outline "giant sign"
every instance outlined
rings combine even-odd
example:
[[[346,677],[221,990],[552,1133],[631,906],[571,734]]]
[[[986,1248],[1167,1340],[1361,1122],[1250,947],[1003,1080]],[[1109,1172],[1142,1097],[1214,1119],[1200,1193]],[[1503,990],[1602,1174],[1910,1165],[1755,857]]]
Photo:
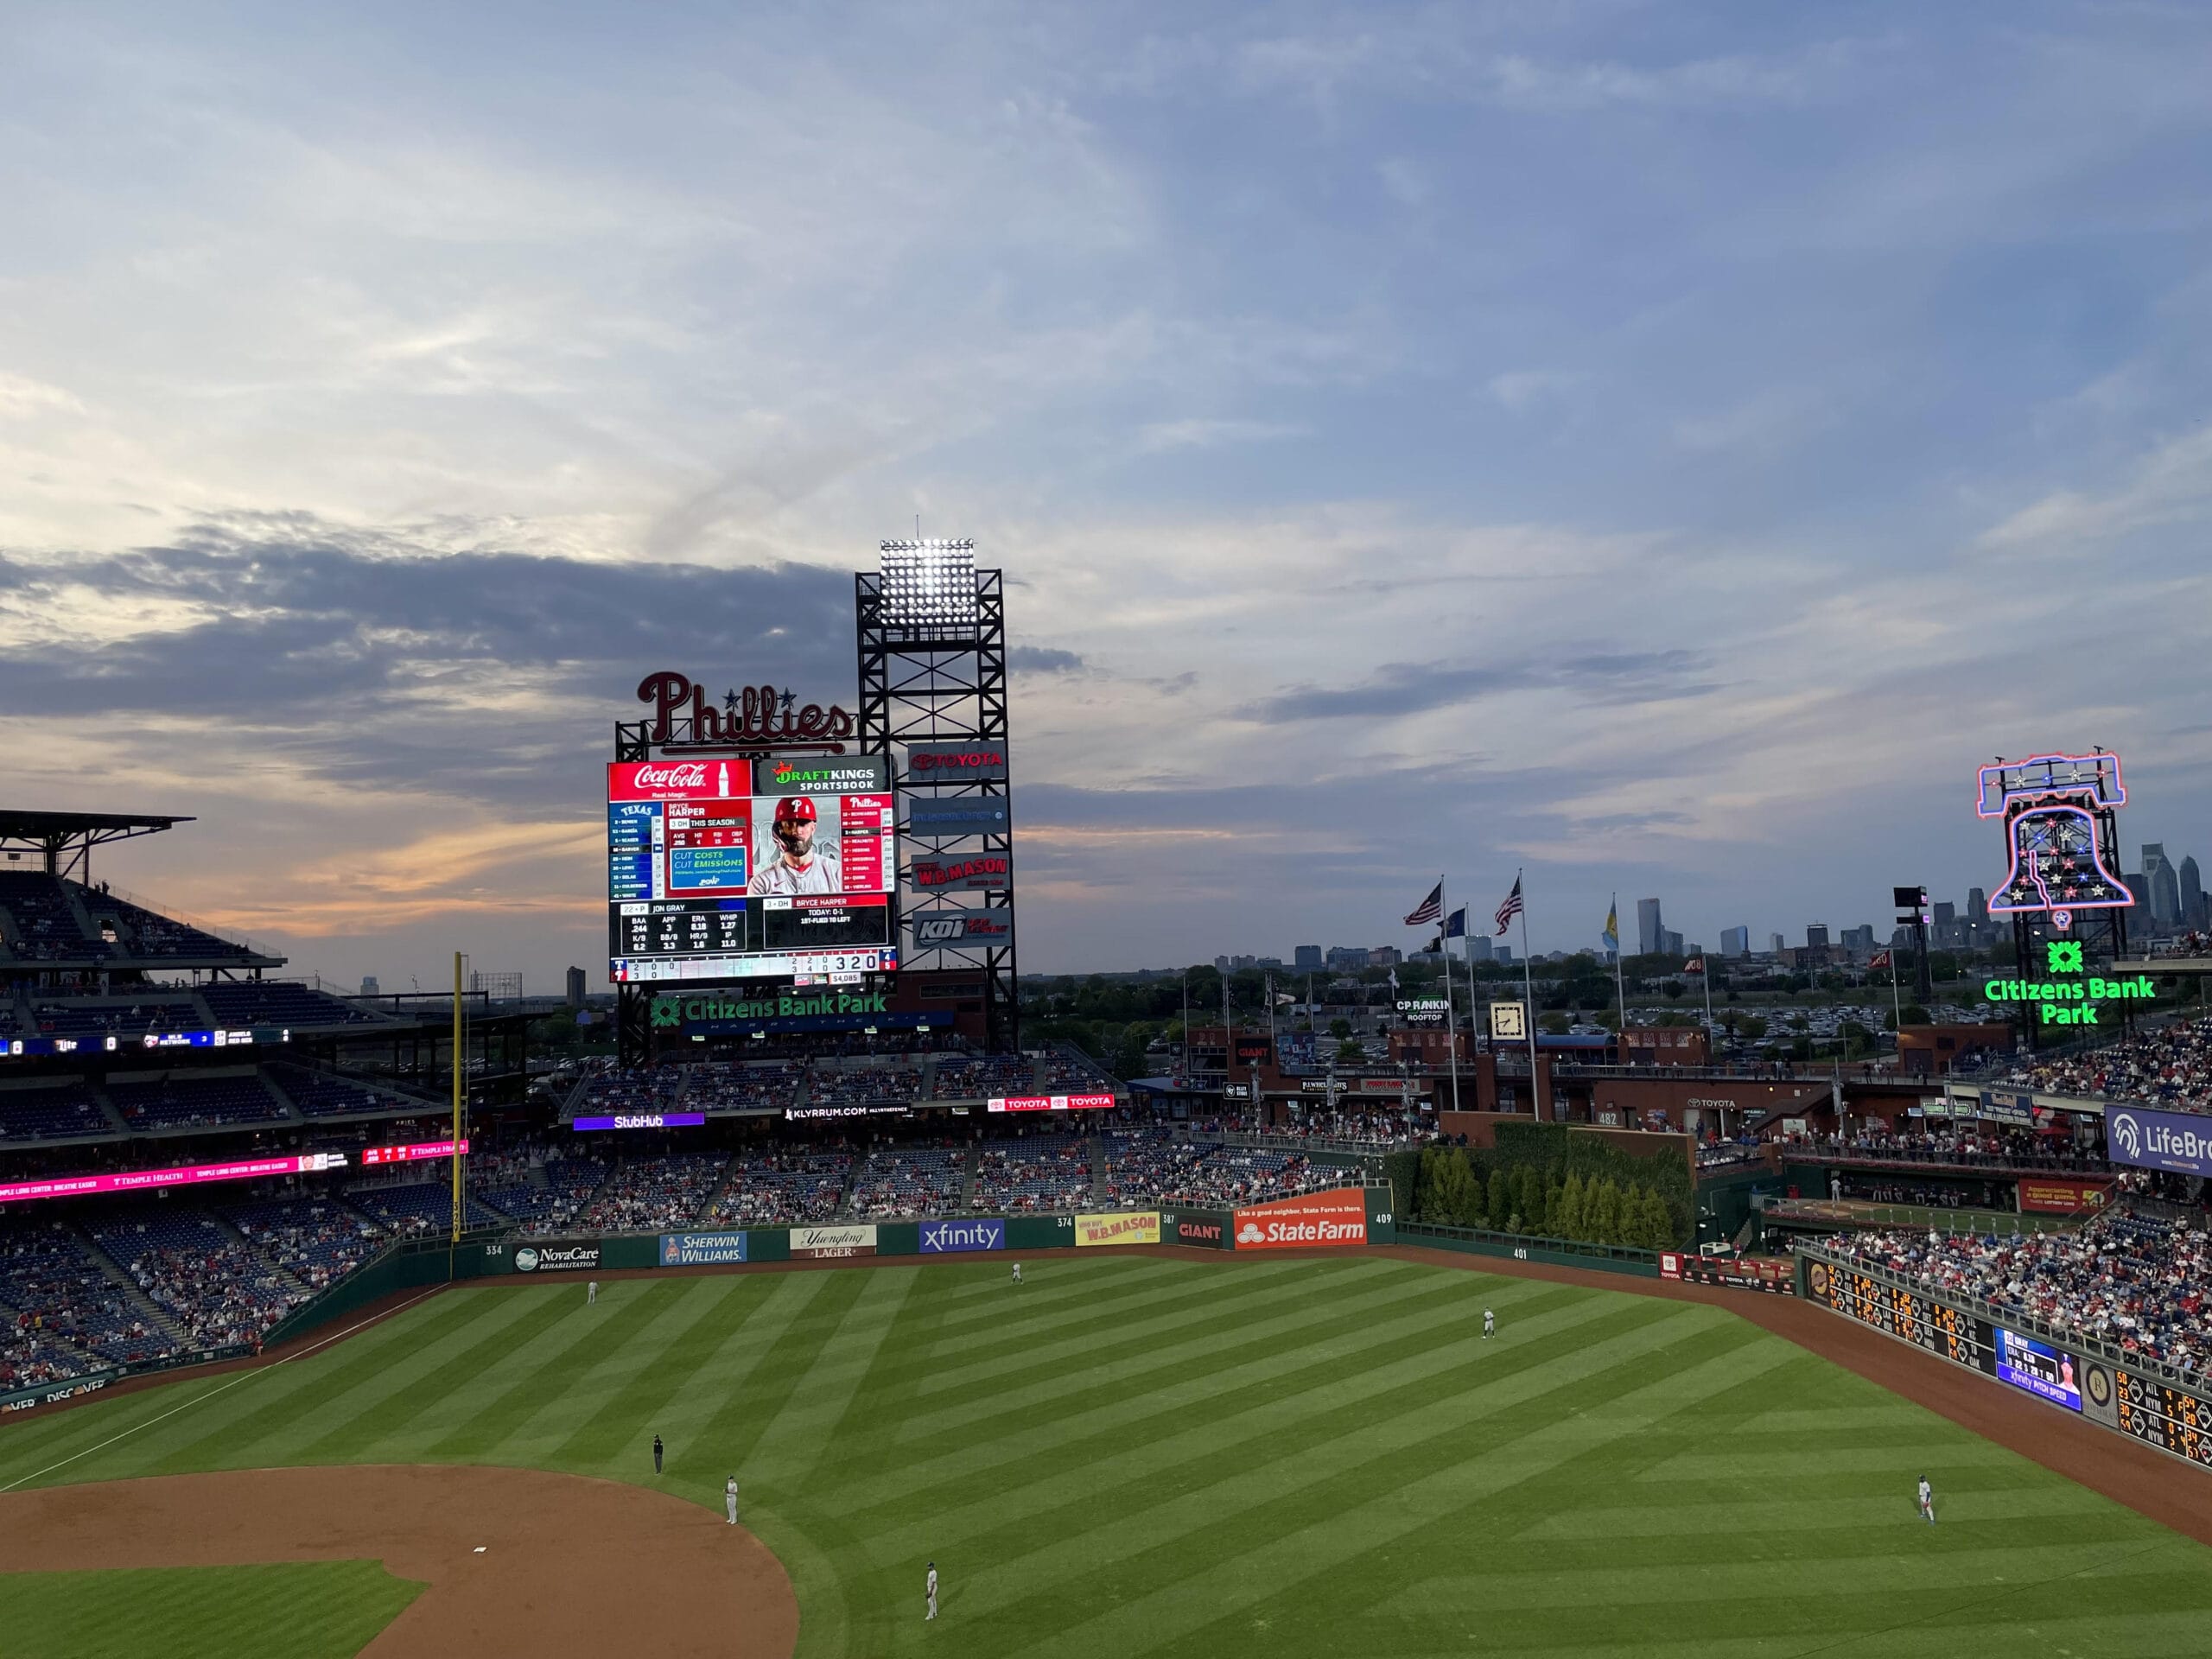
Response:
[[[2212,1116],[2117,1105],[2106,1108],[2105,1126],[2108,1161],[2199,1176],[2212,1176]]]
[[[1363,1244],[1366,1241],[1365,1196],[1360,1188],[1350,1187],[1306,1194],[1236,1210],[1232,1217],[1234,1245],[1238,1249],[1325,1247]]]

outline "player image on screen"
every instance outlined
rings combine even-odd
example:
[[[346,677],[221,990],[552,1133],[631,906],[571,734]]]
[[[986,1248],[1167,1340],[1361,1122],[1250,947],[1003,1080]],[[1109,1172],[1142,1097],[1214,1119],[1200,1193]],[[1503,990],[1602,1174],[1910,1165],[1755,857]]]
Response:
[[[785,797],[777,805],[767,837],[758,851],[755,873],[746,888],[749,893],[766,895],[839,894],[843,891],[842,861],[833,830],[829,840],[823,839],[815,802],[808,797]]]

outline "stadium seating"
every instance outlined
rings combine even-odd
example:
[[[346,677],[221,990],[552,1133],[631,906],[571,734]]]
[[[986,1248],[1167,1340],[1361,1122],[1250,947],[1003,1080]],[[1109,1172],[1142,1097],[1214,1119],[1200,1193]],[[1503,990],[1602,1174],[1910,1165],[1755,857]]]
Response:
[[[35,1001],[32,1010],[32,1028],[38,1035],[102,1039],[111,1036],[125,1040],[142,1037],[149,1033],[177,1032],[207,1028],[207,1020],[199,1006],[188,997],[147,998],[124,1001],[111,998],[92,1001]]]
[[[334,1198],[301,1198],[245,1203],[227,1207],[223,1213],[262,1254],[312,1290],[320,1290],[355,1268],[373,1254],[382,1243],[382,1230]]]
[[[654,1232],[692,1224],[707,1207],[729,1160],[725,1155],[679,1154],[626,1158],[582,1212],[581,1222],[584,1230],[607,1232]]]
[[[247,947],[219,938],[94,888],[77,887],[86,910],[97,925],[112,918],[122,934],[117,953],[133,959],[186,958],[199,960],[235,958],[249,954]]]
[[[0,1141],[25,1141],[113,1135],[113,1127],[99,1105],[88,1084],[74,1079],[60,1086],[0,1090]]]
[[[682,1099],[684,1110],[707,1113],[779,1111],[794,1104],[804,1067],[797,1062],[781,1061],[739,1065],[712,1063],[691,1066]]]
[[[1924,1133],[1859,1131],[1849,1136],[1796,1137],[1787,1142],[1793,1151],[1801,1148],[1833,1160],[1936,1165],[1960,1167],[2103,1173],[2109,1167],[2101,1153],[2079,1153],[2068,1142],[2024,1129],[1963,1126],[1955,1128]]]
[[[24,1222],[0,1229],[0,1302],[30,1363],[50,1365],[75,1362],[72,1375],[156,1358],[176,1351],[177,1337],[137,1310],[74,1235],[57,1224]]]
[[[923,1215],[961,1208],[966,1160],[964,1153],[956,1148],[909,1147],[881,1149],[870,1155],[854,1179],[849,1206],[851,1215],[862,1217]]]
[[[108,1094],[130,1128],[143,1130],[282,1122],[288,1118],[284,1109],[256,1076],[213,1078],[168,1078],[156,1082],[108,1084]]]
[[[1114,1080],[1093,1061],[1071,1047],[1062,1046],[1048,1052],[1036,1072],[1042,1093],[1105,1092],[1112,1090]]]
[[[296,982],[242,981],[210,983],[200,991],[219,1027],[232,1028],[245,1027],[276,1027],[309,1029],[375,1022],[378,1016],[326,993]]]
[[[573,1098],[573,1116],[621,1116],[664,1112],[672,1109],[685,1081],[683,1069],[673,1067],[608,1071],[584,1078]]]
[[[1093,1189],[1089,1138],[1065,1135],[1040,1135],[1033,1136],[987,1140],[982,1143],[971,1199],[972,1207],[981,1211],[1034,1211],[1074,1209],[1089,1205]]]
[[[1115,1201],[1155,1200],[1215,1207],[1231,1207],[1342,1185],[1347,1178],[1342,1168],[1312,1165],[1303,1154],[1270,1148],[1211,1145],[1192,1141],[1185,1134],[1163,1128],[1109,1132],[1105,1138],[1105,1187]]]
[[[280,1063],[269,1067],[270,1077],[305,1117],[321,1118],[373,1112],[388,1112],[413,1104],[424,1107],[425,1103],[411,1103],[366,1085],[294,1065]]]
[[[1825,1249],[1881,1266],[1933,1290],[1963,1294],[2202,1376],[2212,1367],[2212,1240],[2199,1224],[2117,1211],[2092,1220],[2079,1231],[2012,1236],[1858,1232],[1821,1241]]]
[[[795,1151],[741,1157],[733,1166],[726,1190],[715,1199],[708,1218],[714,1224],[756,1225],[818,1223],[836,1215],[851,1173],[854,1160],[846,1153]]]
[[[942,1101],[986,1099],[992,1096],[1030,1095],[1038,1092],[1036,1065],[1031,1060],[1017,1056],[969,1057],[947,1055],[936,1062],[933,1097]]]
[[[815,1105],[856,1105],[910,1103],[920,1097],[924,1079],[919,1068],[911,1065],[887,1065],[857,1068],[834,1068],[817,1066],[809,1076],[808,1101]]]
[[[393,1232],[404,1236],[442,1235],[450,1231],[453,1213],[449,1183],[417,1181],[397,1185],[357,1185],[346,1191],[346,1201]],[[464,1227],[471,1229],[501,1225],[504,1218],[479,1203],[473,1195],[464,1195]]]
[[[2054,1059],[2024,1059],[2007,1065],[2003,1079],[2045,1092],[2082,1097],[2131,1100],[2179,1110],[2212,1111],[2212,1015],[2183,1021],[2077,1054]]]
[[[308,1299],[308,1290],[201,1212],[161,1208],[110,1214],[87,1224],[92,1236],[176,1326],[185,1350],[254,1343],[289,1310]]]
[[[62,880],[42,872],[0,870],[0,909],[13,918],[13,930],[6,934],[10,954],[21,961],[79,961],[106,958],[115,954],[113,946],[87,938],[73,909]]]

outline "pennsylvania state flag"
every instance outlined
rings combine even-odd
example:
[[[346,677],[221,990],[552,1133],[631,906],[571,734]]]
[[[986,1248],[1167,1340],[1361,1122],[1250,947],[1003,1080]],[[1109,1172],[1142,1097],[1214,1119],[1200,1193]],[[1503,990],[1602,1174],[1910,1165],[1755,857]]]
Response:
[[[1602,935],[1603,943],[1610,950],[1618,953],[1619,945],[1617,898],[1609,911]]]

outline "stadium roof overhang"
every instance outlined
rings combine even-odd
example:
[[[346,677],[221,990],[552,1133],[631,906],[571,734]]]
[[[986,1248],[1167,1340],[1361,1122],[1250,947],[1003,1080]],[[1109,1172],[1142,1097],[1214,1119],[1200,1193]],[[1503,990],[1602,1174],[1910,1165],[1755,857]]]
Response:
[[[167,830],[177,824],[194,821],[190,817],[117,814],[0,809],[0,849],[9,855],[0,862],[21,862],[25,851],[36,851],[45,872],[86,880],[89,872],[89,849],[98,845]]]

